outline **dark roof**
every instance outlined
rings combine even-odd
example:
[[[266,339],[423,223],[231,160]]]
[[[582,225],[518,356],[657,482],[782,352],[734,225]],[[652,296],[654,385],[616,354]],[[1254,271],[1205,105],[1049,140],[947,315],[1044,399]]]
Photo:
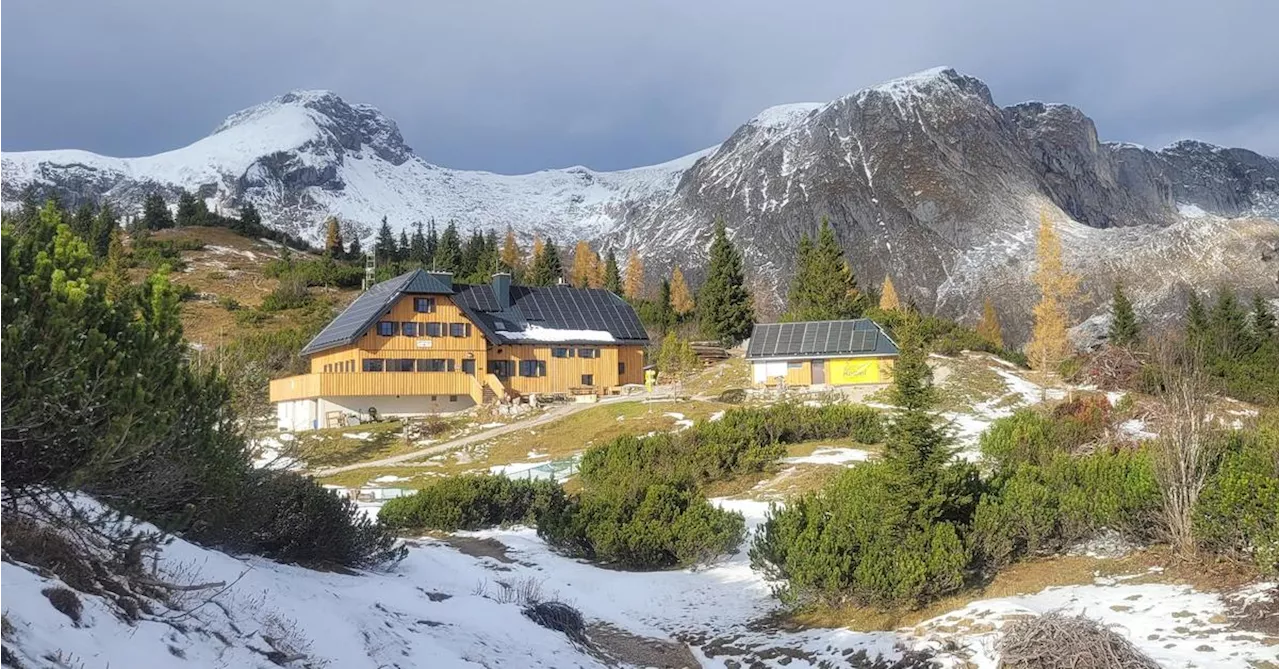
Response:
[[[607,331],[618,343],[647,343],[648,339],[644,329],[631,306],[613,293],[602,289],[583,289],[566,286],[534,287],[510,286],[510,305],[500,305],[491,285],[453,284],[448,274],[438,274],[417,269],[373,286],[358,297],[303,348],[301,354],[306,355],[355,342],[405,294],[448,294],[475,325],[495,344],[538,343],[536,339],[503,334],[521,332],[531,326],[551,329]],[[604,343],[597,339],[554,339],[558,343]]]
[[[755,324],[748,346],[747,358],[780,358],[855,356],[896,356],[899,352],[898,348],[880,326],[870,319],[761,324]]]
[[[535,287],[514,285],[510,287],[510,305],[500,305],[490,285],[458,285],[454,300],[493,343],[530,343],[540,340],[509,335],[527,330],[530,326],[559,330],[587,330],[608,332],[618,343],[648,343],[648,337],[633,308],[621,298],[607,290],[560,286]],[[558,343],[602,343],[597,339],[549,339]]]

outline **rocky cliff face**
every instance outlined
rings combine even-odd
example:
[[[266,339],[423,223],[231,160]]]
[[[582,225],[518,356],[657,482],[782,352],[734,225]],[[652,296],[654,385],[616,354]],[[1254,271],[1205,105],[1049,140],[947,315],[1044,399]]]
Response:
[[[822,218],[831,220],[861,282],[877,285],[886,273],[919,308],[972,320],[983,297],[992,297],[1015,341],[1024,335],[1035,292],[1029,281],[1038,216],[1045,211],[1061,226],[1069,260],[1087,280],[1077,316],[1097,328],[1106,322],[1105,297],[1113,280],[1129,284],[1140,310],[1157,320],[1179,311],[1187,287],[1206,290],[1220,284],[1276,296],[1277,160],[1254,153],[1185,140],[1162,150],[1099,142],[1093,122],[1074,106],[1033,102],[1000,108],[982,81],[941,67],[855,93],[826,104],[785,105],[767,110],[737,129],[723,144],[661,165],[617,172],[598,172],[579,167],[516,176],[449,170],[422,161],[405,145],[395,124],[368,105],[352,105],[328,92],[294,92],[229,117],[211,136],[182,149],[146,158],[114,159],[77,151],[30,152],[3,156],[4,197],[13,202],[28,185],[73,202],[87,196],[137,208],[147,191],[194,190],[225,209],[252,200],[278,226],[319,239],[321,220],[333,213],[367,234],[383,215],[399,227],[430,218],[486,227],[506,227],[566,242],[583,238],[620,249],[638,248],[655,270],[678,264],[697,281],[714,219],[723,219],[747,254],[765,315],[780,309],[799,235],[815,232]]]

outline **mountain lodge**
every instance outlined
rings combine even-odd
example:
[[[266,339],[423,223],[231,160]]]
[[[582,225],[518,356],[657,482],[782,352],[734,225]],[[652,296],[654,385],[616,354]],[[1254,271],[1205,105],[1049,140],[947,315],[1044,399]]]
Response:
[[[542,287],[512,285],[510,274],[498,273],[488,285],[453,284],[452,275],[416,269],[367,289],[300,351],[310,359],[311,373],[270,381],[270,401],[276,405],[279,429],[304,430],[345,424],[347,417],[368,415],[407,416],[459,411],[480,404],[535,394],[610,394],[623,385],[643,383],[644,350],[649,340],[632,306],[608,290],[559,285]]]

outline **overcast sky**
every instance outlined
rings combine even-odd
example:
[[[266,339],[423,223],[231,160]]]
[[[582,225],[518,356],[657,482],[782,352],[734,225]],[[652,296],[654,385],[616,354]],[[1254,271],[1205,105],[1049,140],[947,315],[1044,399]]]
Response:
[[[0,143],[4,150],[79,148],[120,156],[144,155],[182,146],[204,136],[228,114],[296,88],[328,88],[352,102],[372,103],[397,121],[406,140],[425,160],[446,166],[511,173],[578,164],[613,169],[661,162],[719,142],[741,123],[772,104],[831,99],[897,76],[945,63],[985,81],[1000,105],[1035,99],[1073,103],[1096,121],[1102,139],[1132,141],[1157,148],[1185,136],[1277,155],[1278,90],[1277,0],[1028,2],[1024,0],[873,2],[864,1],[650,0],[330,1],[10,0],[0,15]]]

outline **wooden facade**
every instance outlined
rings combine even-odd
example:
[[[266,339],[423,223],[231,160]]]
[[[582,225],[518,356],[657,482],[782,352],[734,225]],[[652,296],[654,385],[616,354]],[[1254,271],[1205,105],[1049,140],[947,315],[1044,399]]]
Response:
[[[326,397],[375,396],[468,395],[477,405],[495,397],[544,393],[584,393],[607,394],[622,385],[643,383],[644,346],[636,344],[493,344],[448,296],[404,294],[354,342],[317,352],[310,357],[311,373],[270,381],[270,401],[274,403]],[[415,299],[432,299],[435,308],[426,314],[415,310]],[[385,371],[400,361],[412,361],[412,371]],[[419,363],[443,366],[441,371],[419,371]],[[381,322],[394,323],[391,335],[380,333]],[[405,334],[404,323],[412,323],[413,335]],[[525,361],[539,361],[541,365],[520,365]],[[380,360],[383,371],[372,371]]]

